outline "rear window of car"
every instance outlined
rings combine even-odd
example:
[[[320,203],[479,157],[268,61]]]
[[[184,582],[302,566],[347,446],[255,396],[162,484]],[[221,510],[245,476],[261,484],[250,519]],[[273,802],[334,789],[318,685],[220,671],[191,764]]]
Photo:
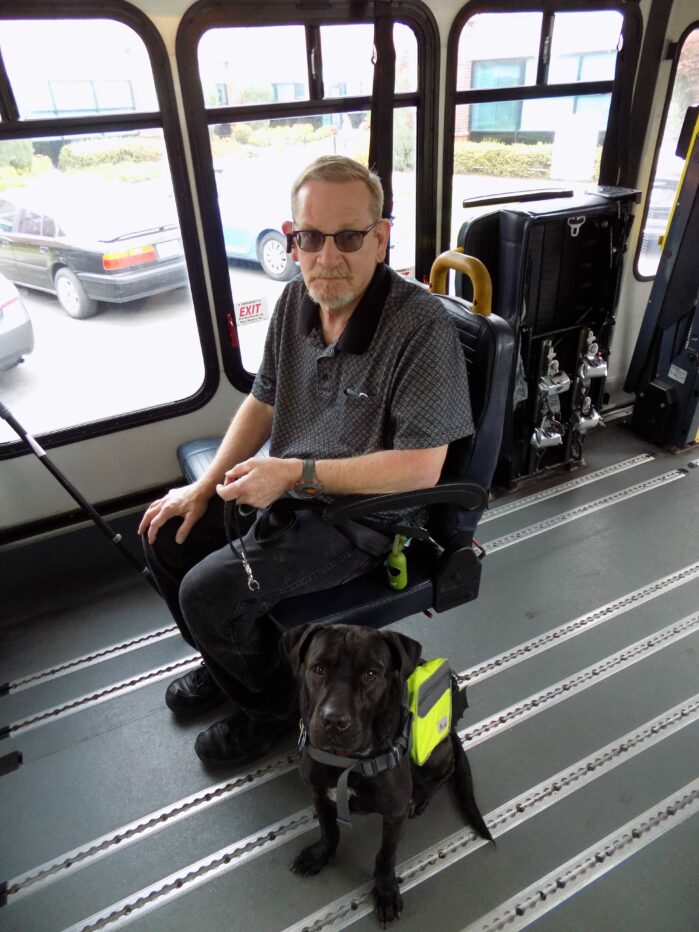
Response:
[[[4,232],[9,232],[12,230],[16,209],[15,204],[6,200],[0,200],[0,229]]]

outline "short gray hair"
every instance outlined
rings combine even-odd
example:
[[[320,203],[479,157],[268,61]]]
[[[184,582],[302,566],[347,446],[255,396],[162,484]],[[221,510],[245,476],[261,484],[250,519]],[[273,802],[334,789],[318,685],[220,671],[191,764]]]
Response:
[[[380,220],[382,215],[384,196],[380,177],[360,163],[345,156],[337,155],[326,155],[318,158],[305,168],[294,181],[291,191],[291,199],[292,217],[296,217],[298,202],[298,194],[303,185],[310,181],[316,180],[337,183],[344,183],[354,181],[361,181],[365,183],[369,191],[369,208],[373,222]]]

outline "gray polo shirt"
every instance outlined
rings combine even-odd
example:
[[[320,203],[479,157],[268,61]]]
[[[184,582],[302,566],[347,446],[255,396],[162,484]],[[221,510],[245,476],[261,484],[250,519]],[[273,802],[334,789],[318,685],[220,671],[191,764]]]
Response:
[[[263,359],[251,390],[255,398],[275,408],[269,453],[273,456],[325,459],[351,457],[383,450],[434,448],[473,433],[464,357],[454,325],[440,301],[380,263],[369,286],[338,340],[325,347],[320,330],[318,306],[312,301],[301,278],[289,282],[279,299],[268,330]]]

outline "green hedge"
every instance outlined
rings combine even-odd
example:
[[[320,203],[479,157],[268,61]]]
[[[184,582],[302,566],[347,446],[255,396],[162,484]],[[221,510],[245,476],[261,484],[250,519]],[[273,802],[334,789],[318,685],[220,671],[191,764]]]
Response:
[[[322,126],[316,129],[311,123],[295,123],[287,125],[272,126],[258,130],[252,127],[247,139],[247,145],[262,147],[285,147],[306,144],[326,138],[332,134],[331,126]]]
[[[145,140],[129,139],[114,140],[110,139],[91,139],[66,144],[62,147],[59,157],[58,164],[60,171],[81,170],[105,166],[120,165],[124,163],[136,163],[134,164],[161,162],[163,158],[163,149],[158,143]]]
[[[9,141],[0,142],[0,167],[10,167],[19,172],[30,171],[32,167],[32,160],[34,153],[33,144],[27,140],[11,140]]]
[[[531,177],[550,177],[552,145],[541,143],[532,145],[517,143],[485,142],[459,142],[455,143],[454,162],[454,174],[484,174],[493,176],[526,178]]]

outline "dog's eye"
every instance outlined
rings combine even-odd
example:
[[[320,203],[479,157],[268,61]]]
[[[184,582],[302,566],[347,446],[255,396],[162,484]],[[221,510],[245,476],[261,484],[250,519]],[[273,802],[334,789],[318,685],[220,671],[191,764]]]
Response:
[[[319,663],[312,664],[311,671],[316,675],[321,676],[325,674],[325,669],[323,665]]]
[[[376,670],[371,669],[367,669],[369,670],[364,671],[363,676],[364,681],[369,682],[373,681],[378,675]]]

